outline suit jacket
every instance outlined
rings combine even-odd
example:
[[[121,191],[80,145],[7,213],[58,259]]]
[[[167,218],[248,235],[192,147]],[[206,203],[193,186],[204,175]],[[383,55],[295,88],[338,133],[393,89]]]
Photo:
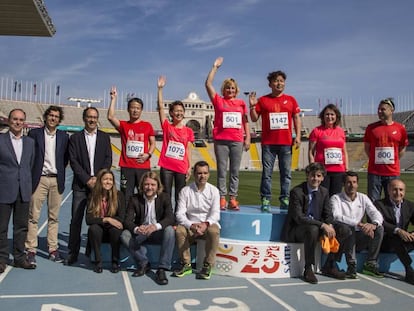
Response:
[[[125,201],[124,194],[120,191],[118,191],[118,206],[117,210],[116,215],[112,217],[112,218],[116,219],[122,223],[124,222],[125,216]],[[87,225],[97,224],[102,225],[104,225],[102,217],[96,217],[92,214],[91,210],[88,205],[88,207],[85,219]]]
[[[141,194],[134,194],[131,198],[128,204],[127,209],[124,225],[132,234],[135,227],[141,225],[145,222],[145,197]],[[157,197],[155,200],[155,207],[156,219],[158,223],[160,223],[163,229],[170,225],[174,225],[174,215],[172,209],[171,200],[169,195],[163,192],[157,195]]]
[[[307,216],[309,201],[309,193],[308,191],[307,182],[303,182],[303,183],[293,188],[290,193],[288,213],[281,234],[281,240],[287,242],[294,242],[294,227],[307,224],[310,225],[315,225],[319,227],[324,223],[331,224],[333,221],[333,215],[331,206],[329,202],[329,193],[327,189],[321,186],[319,188],[315,195],[318,205],[313,213],[314,217],[312,218]]]
[[[83,191],[87,190],[86,182],[91,178],[91,170],[84,130],[75,133],[70,137],[68,150],[70,163],[74,175],[73,179],[72,190]],[[94,158],[94,171],[95,177],[101,169],[107,168],[110,169],[112,165],[112,153],[110,139],[108,134],[98,130],[97,132],[95,153]]]
[[[68,154],[67,149],[69,138],[68,134],[60,130],[56,130],[56,148],[55,153],[57,173],[58,190],[61,195],[64,191],[65,183],[65,170],[68,163]],[[34,167],[32,173],[32,187],[34,193],[39,183],[42,172],[44,162],[45,152],[45,131],[44,127],[30,130],[28,135],[35,140],[35,160]]]
[[[0,203],[6,204],[10,204],[16,201],[19,191],[24,202],[29,202],[32,194],[32,169],[34,164],[35,150],[35,145],[33,140],[27,136],[23,136],[23,146],[21,160],[20,164],[18,164],[11,140],[9,132],[1,134],[0,135]]]
[[[394,210],[394,205],[388,198],[386,199],[377,200],[374,204],[383,216],[384,220],[383,224],[386,234],[392,235],[397,227],[397,225]],[[408,200],[404,200],[401,207],[401,215],[402,225],[400,228],[407,231],[409,224],[414,224],[414,203]]]

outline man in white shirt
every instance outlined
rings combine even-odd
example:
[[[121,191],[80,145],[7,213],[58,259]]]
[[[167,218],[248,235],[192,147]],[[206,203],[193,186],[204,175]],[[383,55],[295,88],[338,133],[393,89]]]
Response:
[[[205,239],[205,255],[203,267],[200,272],[195,276],[199,279],[210,279],[211,275],[211,270],[215,263],[215,257],[219,243],[220,233],[220,197],[218,189],[208,182],[209,174],[209,166],[207,162],[203,161],[199,161],[194,166],[193,173],[195,181],[182,189],[180,193],[177,207],[176,218],[178,225],[176,229],[176,239],[181,261],[181,268],[173,273],[175,277],[182,277],[192,273],[190,246],[197,239]]]
[[[348,278],[356,278],[356,261],[354,253],[354,246],[358,252],[368,247],[368,257],[364,265],[362,273],[379,278],[384,277],[378,270],[377,265],[377,261],[384,233],[384,228],[382,227],[383,217],[370,200],[367,195],[357,192],[358,186],[358,173],[349,171],[344,174],[344,188],[341,193],[333,195],[330,200],[335,221],[334,226],[337,233],[337,239],[340,244],[340,248],[337,254],[328,254],[333,257],[339,262],[344,252],[348,268],[346,274]],[[366,213],[368,222],[362,222]]]

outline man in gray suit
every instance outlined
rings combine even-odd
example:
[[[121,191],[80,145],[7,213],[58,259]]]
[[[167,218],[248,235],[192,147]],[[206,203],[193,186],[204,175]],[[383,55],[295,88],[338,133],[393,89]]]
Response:
[[[9,222],[11,214],[13,213],[13,246],[14,266],[26,269],[32,269],[36,268],[26,260],[25,249],[25,241],[28,229],[28,221],[29,207],[32,191],[32,175],[31,173],[34,162],[34,141],[30,138],[22,135],[26,114],[22,109],[13,109],[9,114],[8,120],[10,130],[6,133],[0,134],[0,174],[3,178],[0,179],[0,273],[4,272],[7,266],[9,260],[8,239],[7,235]]]

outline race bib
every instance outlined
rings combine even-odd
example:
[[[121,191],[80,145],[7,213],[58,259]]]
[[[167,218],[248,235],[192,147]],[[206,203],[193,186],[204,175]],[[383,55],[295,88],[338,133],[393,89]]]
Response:
[[[394,164],[395,162],[394,148],[392,147],[376,147],[375,150],[375,164]]]
[[[233,128],[240,129],[242,124],[241,112],[223,112],[223,128]]]
[[[171,158],[177,159],[179,160],[183,160],[185,155],[185,147],[181,142],[173,141],[169,141],[167,149],[165,156]]]
[[[324,151],[325,161],[325,165],[340,164],[340,165],[343,164],[342,154],[342,150],[339,148],[325,148]]]
[[[270,113],[269,116],[270,126],[270,130],[274,130],[287,129],[289,128],[288,115],[288,113],[286,112],[281,112],[279,113]]]
[[[144,153],[144,143],[145,142],[141,141],[128,140],[126,146],[126,153],[127,157],[132,158],[138,158],[139,155],[143,153]]]

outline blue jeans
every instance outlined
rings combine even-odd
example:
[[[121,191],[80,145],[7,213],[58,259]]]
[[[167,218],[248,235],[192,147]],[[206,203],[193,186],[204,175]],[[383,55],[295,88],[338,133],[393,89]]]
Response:
[[[381,195],[382,189],[384,190],[385,198],[389,197],[388,191],[387,190],[388,184],[391,180],[400,178],[398,177],[400,176],[382,176],[368,173],[367,187],[368,197],[374,202],[377,200],[381,199]]]
[[[291,182],[291,173],[292,151],[292,147],[289,145],[262,145],[262,173],[260,189],[261,197],[264,198],[271,199],[272,181],[272,176],[274,164],[277,156],[278,158],[278,163],[280,178],[280,195],[278,199],[289,198],[289,194]]]
[[[161,248],[158,268],[162,268],[170,271],[173,253],[175,245],[175,232],[172,226],[167,226],[165,229],[153,232],[150,236],[143,235],[139,234],[134,234],[133,237],[129,230],[124,230],[121,235],[121,242],[127,247],[137,263],[137,267],[141,267],[147,264],[149,260],[146,255],[147,251],[145,246],[142,244],[146,243],[161,244]]]

